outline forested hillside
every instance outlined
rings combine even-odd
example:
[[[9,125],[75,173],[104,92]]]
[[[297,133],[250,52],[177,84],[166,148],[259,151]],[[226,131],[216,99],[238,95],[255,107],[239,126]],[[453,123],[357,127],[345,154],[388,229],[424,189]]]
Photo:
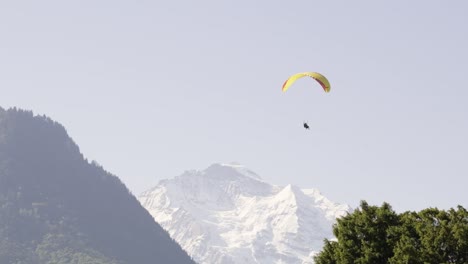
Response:
[[[68,135],[64,127],[44,116],[34,116],[32,112],[15,109],[4,110],[0,108],[0,263],[182,263],[193,263],[190,258],[151,217],[119,179],[94,162],[87,161],[80,152],[78,147]]]

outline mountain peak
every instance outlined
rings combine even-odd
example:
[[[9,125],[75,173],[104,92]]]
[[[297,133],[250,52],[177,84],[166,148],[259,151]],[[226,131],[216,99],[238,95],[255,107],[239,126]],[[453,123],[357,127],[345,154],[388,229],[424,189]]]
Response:
[[[237,162],[232,162],[228,163],[217,163],[210,165],[206,170],[205,168],[205,173],[216,174],[222,175],[225,174],[232,174],[230,173],[235,172],[240,175],[238,176],[243,176],[251,178],[258,180],[261,180],[261,177],[251,170]]]
[[[346,213],[346,206],[332,203],[314,189],[305,191],[294,185],[276,186],[261,180],[258,175],[238,163],[215,163],[204,170],[198,171],[187,171],[180,176],[162,181],[156,186],[139,196],[140,202],[163,228],[199,263],[312,263],[312,256],[322,248],[324,238],[333,238],[332,227],[336,217]]]

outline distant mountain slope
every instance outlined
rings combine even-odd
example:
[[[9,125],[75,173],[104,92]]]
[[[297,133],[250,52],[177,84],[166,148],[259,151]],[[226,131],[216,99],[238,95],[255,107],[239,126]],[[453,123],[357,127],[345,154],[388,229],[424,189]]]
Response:
[[[171,263],[194,263],[189,257],[152,218],[118,178],[112,175],[95,163],[90,163],[84,159],[78,148],[61,125],[46,117],[34,116],[32,112],[14,109],[5,110],[0,108],[0,263],[119,263],[138,264]]]
[[[239,164],[215,164],[202,171],[189,171],[175,178],[161,181],[158,185],[139,196],[140,202],[186,251],[199,263],[313,263],[312,256],[322,248],[324,238],[333,238],[332,225],[337,217],[345,214],[350,208],[346,205],[341,205],[330,202],[315,189],[302,190],[294,186],[275,186],[262,181],[258,175]]]

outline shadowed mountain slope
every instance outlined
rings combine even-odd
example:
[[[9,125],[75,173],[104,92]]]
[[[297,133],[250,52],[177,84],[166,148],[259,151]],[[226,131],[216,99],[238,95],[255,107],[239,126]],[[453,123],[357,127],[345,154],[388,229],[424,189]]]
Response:
[[[32,112],[15,109],[4,110],[0,107],[0,263],[136,263],[140,264],[169,263],[194,263],[191,259],[152,218],[121,181],[94,162],[88,162],[80,152],[78,147],[68,135],[63,126],[44,116],[34,116]]]

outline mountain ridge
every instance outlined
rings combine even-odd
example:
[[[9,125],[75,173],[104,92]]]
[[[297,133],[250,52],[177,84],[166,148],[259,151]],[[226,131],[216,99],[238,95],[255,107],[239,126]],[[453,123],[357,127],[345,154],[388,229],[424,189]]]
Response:
[[[83,157],[77,144],[71,139],[63,126],[47,117],[34,115],[32,111],[27,111],[14,108],[8,110],[0,109],[0,263],[99,263],[112,264],[139,263],[143,264],[166,263],[194,263],[189,257],[152,218],[122,182],[95,162],[90,162]]]
[[[322,248],[323,238],[333,238],[332,225],[336,218],[345,214],[350,210],[349,206],[336,204],[328,200],[316,189],[302,189],[294,185],[278,186],[267,183],[252,171],[237,163],[216,163],[203,170],[189,170],[171,179],[162,180],[155,186],[139,195],[139,200],[161,226],[199,263],[313,263],[312,256]]]

